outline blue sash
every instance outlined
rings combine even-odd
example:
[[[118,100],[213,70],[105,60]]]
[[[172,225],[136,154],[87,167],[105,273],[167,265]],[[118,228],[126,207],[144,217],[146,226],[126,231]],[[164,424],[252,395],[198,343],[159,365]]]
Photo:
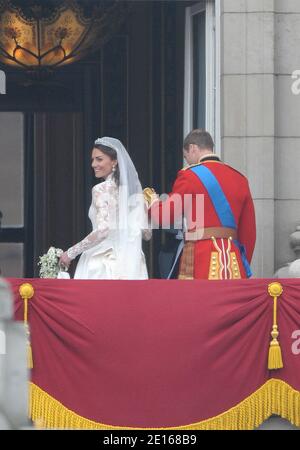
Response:
[[[237,228],[234,216],[230,205],[218,181],[214,175],[206,166],[202,165],[198,165],[190,169],[197,175],[197,176],[205,187],[209,195],[221,224],[224,227],[232,228],[236,230]],[[234,240],[235,245],[239,248],[241,255],[242,260],[248,279],[252,274],[252,272],[248,260],[247,260],[245,247],[238,241]]]

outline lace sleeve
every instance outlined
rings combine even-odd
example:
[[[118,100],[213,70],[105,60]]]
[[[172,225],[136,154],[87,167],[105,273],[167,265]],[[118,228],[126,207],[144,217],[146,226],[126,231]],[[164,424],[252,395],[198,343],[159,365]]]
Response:
[[[83,252],[90,249],[98,244],[107,237],[114,217],[115,217],[117,204],[116,205],[115,194],[116,186],[104,186],[105,181],[102,185],[94,187],[92,193],[92,202],[96,212],[96,228],[88,235],[84,239],[67,250],[67,253],[70,259],[73,259]]]

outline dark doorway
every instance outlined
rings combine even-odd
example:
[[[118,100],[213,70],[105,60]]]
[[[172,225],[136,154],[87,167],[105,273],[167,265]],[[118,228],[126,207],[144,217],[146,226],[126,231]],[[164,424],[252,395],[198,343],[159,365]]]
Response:
[[[21,72],[7,71],[7,94],[1,97],[1,111],[21,111],[24,116],[24,139],[26,150],[24,170],[24,186],[25,210],[23,230],[16,231],[14,239],[7,238],[9,230],[2,226],[0,242],[22,242],[24,246],[24,258],[23,275],[29,277],[38,276],[37,259],[52,245],[65,249],[73,243],[84,237],[91,229],[87,215],[91,197],[91,187],[95,181],[90,168],[90,150],[95,137],[107,135],[122,139],[137,167],[143,186],[154,186],[159,193],[168,192],[182,164],[184,63],[184,31],[185,9],[189,2],[171,1],[133,1],[130,14],[121,28],[101,50],[84,60],[57,72],[56,77],[43,86],[24,87],[25,75]],[[158,230],[154,234],[153,240],[145,245],[150,276],[158,277],[158,252],[167,239],[164,233]]]

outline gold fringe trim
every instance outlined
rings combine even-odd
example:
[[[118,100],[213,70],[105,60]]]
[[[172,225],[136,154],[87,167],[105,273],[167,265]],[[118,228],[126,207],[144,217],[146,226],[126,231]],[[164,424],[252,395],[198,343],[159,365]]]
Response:
[[[34,384],[30,382],[30,400],[29,404],[30,416],[38,428],[88,429],[117,430],[137,430],[141,429],[152,430],[252,430],[259,426],[273,414],[280,416],[300,428],[300,393],[282,380],[275,379],[271,379],[247,398],[237,405],[229,410],[215,417],[196,423],[188,425],[176,427],[148,428],[136,428],[120,426],[113,426],[95,422],[80,416],[68,409],[61,403]]]

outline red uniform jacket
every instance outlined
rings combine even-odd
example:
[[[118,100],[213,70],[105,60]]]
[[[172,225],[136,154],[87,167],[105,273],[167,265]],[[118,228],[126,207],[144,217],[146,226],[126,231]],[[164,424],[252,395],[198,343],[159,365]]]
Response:
[[[191,242],[186,241],[180,263],[179,278],[186,279],[200,278],[209,279],[223,279],[246,278],[246,274],[239,248],[232,239],[209,239]],[[237,239],[245,248],[247,258],[250,264],[254,249],[256,236],[255,214],[253,202],[247,179],[236,170],[220,161],[217,156],[210,156],[203,159],[200,164],[204,164],[213,174],[217,179],[231,207],[237,226]],[[195,173],[189,167],[179,171],[172,190],[165,202],[154,202],[150,209],[152,221],[162,226],[166,220],[165,207],[170,208],[170,216],[172,224],[183,214],[184,194],[191,194],[192,219],[195,220],[194,212],[196,208],[196,194],[203,194],[203,228],[222,227],[211,200],[205,187]],[[195,224],[188,220],[187,229],[195,228]]]

